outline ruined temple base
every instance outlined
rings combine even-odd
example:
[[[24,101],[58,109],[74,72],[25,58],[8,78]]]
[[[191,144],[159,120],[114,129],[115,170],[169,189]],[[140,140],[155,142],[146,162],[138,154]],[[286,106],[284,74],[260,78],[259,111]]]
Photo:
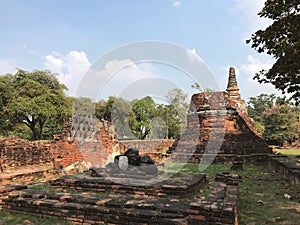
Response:
[[[166,183],[156,184],[151,187],[146,186],[142,187],[113,184],[106,184],[106,190],[110,192],[106,194],[89,190],[89,191],[81,189],[90,185],[98,186],[96,190],[101,190],[104,184],[96,184],[95,181],[100,182],[99,178],[84,178],[64,177],[57,181],[64,192],[59,191],[37,190],[32,190],[28,189],[24,190],[11,192],[3,201],[2,207],[6,210],[13,213],[18,213],[31,214],[42,217],[58,217],[70,221],[74,224],[111,224],[152,225],[190,225],[194,224],[211,225],[238,225],[237,218],[238,186],[238,175],[222,174],[217,175],[220,181],[214,181],[214,187],[207,197],[199,196],[199,187],[195,186],[194,179],[198,180],[197,184],[201,184],[205,178],[197,175],[186,175],[167,179]],[[184,190],[188,192],[189,188],[194,190],[198,195],[189,196],[185,195],[174,196],[175,192],[180,193]],[[70,194],[65,191],[74,191],[73,186],[77,191],[81,190],[82,193]],[[145,193],[141,195],[141,190]],[[191,183],[187,183],[189,179]]]
[[[69,176],[65,176],[55,180],[49,181],[49,184],[56,189],[61,190],[85,191],[99,193],[108,193],[112,192],[123,195],[148,196],[160,197],[185,198],[192,197],[196,191],[203,189],[206,183],[206,174],[196,174],[192,175],[182,174],[159,173],[156,175],[148,175],[141,172],[139,173],[120,173],[110,174],[105,172],[105,169],[100,169],[93,168],[93,173],[98,176],[94,177],[87,175]]]
[[[58,172],[55,172],[52,167],[52,164],[48,163],[50,164],[41,165],[23,166],[25,167],[14,169],[8,170],[2,173],[0,173],[0,185],[15,184],[28,184],[34,182],[41,181],[45,181],[49,179],[53,179],[58,177],[59,176]]]

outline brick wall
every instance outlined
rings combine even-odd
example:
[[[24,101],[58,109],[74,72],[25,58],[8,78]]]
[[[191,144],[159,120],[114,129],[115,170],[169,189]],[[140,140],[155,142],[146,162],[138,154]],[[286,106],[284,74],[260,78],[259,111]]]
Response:
[[[173,139],[151,139],[149,140],[119,140],[120,146],[120,152],[124,152],[129,148],[134,148],[139,150],[141,154],[142,153],[162,153],[163,150],[168,150],[170,146],[174,143],[175,140]]]
[[[17,169],[29,165],[39,165],[52,164],[55,169],[59,169],[61,166],[65,168],[77,162],[84,161],[91,163],[91,166],[104,167],[109,162],[113,161],[113,157],[118,154],[120,154],[118,141],[114,132],[113,126],[107,121],[101,121],[93,117],[85,116],[75,117],[77,121],[72,124],[72,120],[67,121],[64,127],[63,135],[55,135],[53,141],[37,141],[33,142],[12,137],[13,138],[0,138],[0,172],[4,172],[11,169]]]
[[[9,138],[0,138],[0,165],[3,172],[13,169],[29,165],[41,165],[46,164],[52,162],[52,155],[50,151],[51,146],[53,145],[53,141],[38,141],[32,142],[25,140],[19,139],[15,137]]]

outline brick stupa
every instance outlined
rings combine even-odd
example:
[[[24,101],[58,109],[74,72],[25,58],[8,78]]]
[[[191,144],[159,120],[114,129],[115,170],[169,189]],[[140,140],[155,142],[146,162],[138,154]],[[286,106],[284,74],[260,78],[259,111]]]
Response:
[[[180,138],[176,140],[170,150],[172,160],[177,161],[182,161],[199,162],[204,155],[217,154],[215,161],[228,161],[227,157],[234,157],[238,155],[247,155],[265,153],[271,153],[271,148],[269,148],[266,142],[259,137],[253,123],[253,120],[248,116],[246,104],[240,95],[234,67],[230,67],[229,72],[228,85],[226,91],[208,92],[197,93],[192,96],[189,110],[187,118],[187,128]]]

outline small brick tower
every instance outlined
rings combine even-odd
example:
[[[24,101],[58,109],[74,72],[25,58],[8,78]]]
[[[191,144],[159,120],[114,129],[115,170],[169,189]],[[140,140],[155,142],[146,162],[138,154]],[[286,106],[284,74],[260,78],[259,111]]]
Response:
[[[226,90],[228,93],[230,98],[235,99],[240,99],[241,97],[240,95],[238,86],[235,72],[235,68],[234,67],[230,67],[229,70],[228,85]]]

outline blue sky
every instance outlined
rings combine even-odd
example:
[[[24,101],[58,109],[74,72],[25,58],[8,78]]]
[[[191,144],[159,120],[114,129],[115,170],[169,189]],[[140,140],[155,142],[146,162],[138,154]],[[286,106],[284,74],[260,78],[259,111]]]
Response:
[[[245,40],[259,28],[264,28],[271,22],[258,17],[257,13],[263,6],[264,0],[169,0],[97,0],[86,1],[30,0],[0,0],[0,25],[1,29],[0,42],[0,74],[11,73],[17,68],[28,70],[39,69],[48,69],[59,74],[59,79],[70,88],[68,94],[75,95],[79,83],[88,68],[100,57],[114,48],[129,43],[146,40],[154,40],[174,43],[184,47],[199,55],[206,64],[214,76],[222,90],[226,89],[228,69],[229,66],[236,66],[238,75],[238,81],[242,96],[246,100],[263,92],[268,93],[277,93],[271,85],[261,85],[252,80],[253,74],[263,68],[269,68],[272,64],[272,59],[265,55],[258,54],[245,44]],[[150,71],[163,74],[167,71],[173,71],[152,65],[144,65],[137,69],[145,73]],[[107,90],[107,95],[116,93]],[[174,72],[175,77],[181,75]],[[186,90],[191,94],[192,90]]]

